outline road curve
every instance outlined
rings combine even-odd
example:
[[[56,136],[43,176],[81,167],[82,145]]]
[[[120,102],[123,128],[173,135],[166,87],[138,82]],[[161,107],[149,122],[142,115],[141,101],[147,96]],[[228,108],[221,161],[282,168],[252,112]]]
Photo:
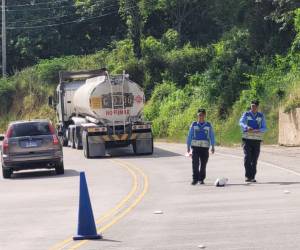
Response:
[[[84,159],[82,152],[67,147],[64,152],[65,156],[66,175],[60,177],[49,171],[26,172],[17,174],[10,180],[1,179],[0,184],[0,249],[87,249],[91,250],[106,249],[134,250],[141,249],[171,249],[186,250],[202,247],[210,249],[297,249],[300,242],[299,196],[300,192],[300,173],[296,166],[300,156],[295,149],[268,148],[262,152],[258,169],[257,184],[244,185],[241,148],[217,148],[217,153],[210,156],[207,171],[206,185],[191,186],[191,159],[184,157],[185,145],[181,144],[156,143],[154,154],[150,156],[134,156],[130,148],[114,150],[105,159]],[[73,242],[70,237],[76,233],[77,224],[79,177],[79,171],[85,171],[98,232],[103,233],[103,240]],[[223,188],[214,187],[214,181],[220,177],[229,177],[229,184]]]

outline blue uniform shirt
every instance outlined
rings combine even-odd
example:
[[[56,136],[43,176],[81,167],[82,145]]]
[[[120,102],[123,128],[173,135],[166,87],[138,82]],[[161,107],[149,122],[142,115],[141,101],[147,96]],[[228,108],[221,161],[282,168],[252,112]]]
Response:
[[[267,130],[266,126],[266,122],[263,113],[259,112],[258,111],[255,115],[253,112],[249,111],[244,113],[240,119],[239,123],[243,132],[247,132],[248,131],[248,127],[250,127],[254,129],[258,129],[259,131],[263,133],[264,132]]]
[[[187,139],[187,150],[190,151],[192,140],[207,141],[208,141],[210,145],[214,146],[215,144],[215,138],[213,129],[210,123],[208,122],[201,123],[197,122],[193,122],[190,127]]]

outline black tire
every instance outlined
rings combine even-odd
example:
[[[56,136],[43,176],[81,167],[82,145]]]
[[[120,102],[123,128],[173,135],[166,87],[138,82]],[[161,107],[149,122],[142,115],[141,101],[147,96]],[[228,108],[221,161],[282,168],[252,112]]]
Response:
[[[66,138],[63,136],[59,136],[59,140],[62,146],[64,147],[68,146],[68,142],[67,138]]]
[[[132,143],[133,151],[135,155],[152,155],[153,153],[154,146],[153,145],[153,139],[152,137],[151,143],[152,143],[151,147],[151,151],[147,153],[137,153],[136,146],[136,142],[135,139]]]
[[[153,153],[154,149],[153,136],[151,142],[152,143],[151,152],[147,153],[148,155],[152,155]]]
[[[150,151],[149,155],[153,155],[154,148],[153,137],[152,138],[151,142],[152,144],[151,153]]]
[[[82,147],[79,143],[79,140],[77,135],[75,134],[74,138],[75,137],[74,139],[75,147],[77,150],[82,149]]]
[[[136,152],[136,141],[134,141],[136,140],[132,141],[132,146],[134,154],[138,154]]]
[[[55,168],[56,173],[57,175],[61,175],[64,174],[64,164],[65,163],[61,162],[57,164]]]
[[[89,151],[88,140],[88,136],[86,136],[86,147],[83,147],[84,154],[85,158],[89,159],[90,158]]]
[[[75,136],[73,133],[71,144],[71,148],[75,149]]]
[[[147,153],[143,153],[143,155],[152,155],[153,153],[153,147],[154,149],[153,143],[153,139],[152,137],[151,144],[152,144],[151,147],[151,151]]]
[[[12,173],[13,173],[12,169],[8,168],[4,168],[2,167],[3,178],[7,179],[11,178]]]

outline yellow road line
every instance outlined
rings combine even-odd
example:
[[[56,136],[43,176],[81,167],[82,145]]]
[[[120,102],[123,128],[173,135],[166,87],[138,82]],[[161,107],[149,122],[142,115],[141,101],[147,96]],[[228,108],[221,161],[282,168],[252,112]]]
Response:
[[[135,169],[136,170],[143,176],[144,184],[143,190],[142,192],[129,207],[111,221],[111,222],[104,226],[98,229],[99,230],[102,232],[106,231],[106,230],[112,226],[124,217],[137,206],[137,205],[142,199],[144,197],[148,190],[149,184],[148,178],[144,173],[143,171],[128,163],[121,162],[116,160],[113,161],[117,162],[122,166],[128,166]],[[88,242],[88,240],[83,240],[83,241],[77,244],[70,248],[68,249],[71,250],[75,250],[77,249]]]
[[[136,191],[138,186],[137,181],[137,176],[132,169],[127,166],[123,165],[121,165],[123,167],[129,172],[133,179],[132,187],[129,193],[113,208],[109,210],[103,215],[98,219],[96,220],[96,224],[98,224],[102,221],[107,218],[120,208],[133,196]],[[68,244],[73,241],[73,237],[71,236],[68,237],[68,238],[50,248],[49,250],[57,250],[62,249]],[[116,162],[120,165],[118,162],[113,160],[110,161],[117,163]]]
[[[120,201],[118,205],[109,211],[105,214],[99,219],[96,222],[97,224],[101,222],[101,221],[105,219],[115,212],[121,207],[133,196],[136,191],[138,187],[137,177],[136,172],[135,174],[133,170],[126,166],[121,166],[124,167],[128,170],[132,177],[133,178],[133,182],[131,191]],[[117,161],[111,160],[112,162],[116,162]]]
[[[115,218],[108,224],[102,227],[101,230],[104,231],[108,229],[110,227],[121,218],[123,217],[129,212],[139,203],[146,193],[148,189],[149,184],[148,179],[148,177],[139,169],[134,166],[131,166],[135,169],[143,176],[144,182],[144,187],[142,192],[131,205],[130,207],[129,207],[120,214]],[[119,162],[119,164],[122,164],[130,166],[130,164],[129,163],[125,163]]]

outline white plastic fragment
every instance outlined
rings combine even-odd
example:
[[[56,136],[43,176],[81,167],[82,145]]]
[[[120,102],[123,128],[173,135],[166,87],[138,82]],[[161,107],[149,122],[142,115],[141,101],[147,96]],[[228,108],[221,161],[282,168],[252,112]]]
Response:
[[[218,187],[223,187],[227,184],[228,180],[228,178],[218,178],[215,182],[215,186]]]
[[[204,245],[198,245],[198,248],[203,249],[207,247]]]
[[[285,194],[289,194],[291,192],[289,190],[285,190],[284,192]]]
[[[163,214],[163,211],[157,210],[158,211],[154,211],[154,214]]]

